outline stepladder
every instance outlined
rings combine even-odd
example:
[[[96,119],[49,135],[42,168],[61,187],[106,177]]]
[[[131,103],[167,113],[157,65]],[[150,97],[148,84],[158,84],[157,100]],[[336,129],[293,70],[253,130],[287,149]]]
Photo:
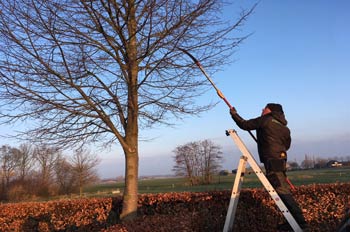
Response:
[[[301,232],[302,230],[290,212],[277,193],[274,188],[270,183],[254,158],[241,139],[238,135],[236,131],[231,129],[226,131],[226,135],[231,137],[243,155],[240,158],[237,170],[228,208],[224,227],[223,231],[228,232],[233,231],[233,227],[239,199],[240,193],[242,186],[247,165],[249,164],[254,173],[256,174],[259,180],[267,191],[278,207],[287,221],[295,232]]]

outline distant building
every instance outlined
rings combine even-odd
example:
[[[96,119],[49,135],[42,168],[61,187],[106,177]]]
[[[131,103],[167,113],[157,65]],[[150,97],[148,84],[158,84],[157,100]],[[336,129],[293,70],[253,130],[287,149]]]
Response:
[[[335,160],[330,160],[329,163],[328,161],[326,166],[329,167],[339,167],[344,165],[342,163]]]

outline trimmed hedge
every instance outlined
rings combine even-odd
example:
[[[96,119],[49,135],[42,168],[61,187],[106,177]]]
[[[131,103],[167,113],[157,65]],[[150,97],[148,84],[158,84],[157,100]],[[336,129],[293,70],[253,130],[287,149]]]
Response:
[[[224,224],[231,193],[230,191],[216,191],[218,192],[186,193],[143,194],[139,196],[138,218],[132,221],[122,222],[117,220],[121,210],[122,202],[121,197],[53,201],[42,203],[13,203],[0,205],[0,231],[126,231],[222,231]],[[346,209],[349,205],[350,195],[350,183],[343,184],[333,184],[311,185],[298,187],[294,194],[295,198],[299,203],[310,226],[311,231],[335,231],[344,217]],[[258,189],[244,189],[241,193],[234,225],[234,231],[276,231],[275,226],[285,220],[268,194],[263,188]]]

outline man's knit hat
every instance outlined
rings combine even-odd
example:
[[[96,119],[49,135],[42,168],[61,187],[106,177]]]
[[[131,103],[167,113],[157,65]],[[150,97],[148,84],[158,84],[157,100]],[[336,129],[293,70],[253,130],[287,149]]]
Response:
[[[273,112],[279,112],[284,113],[283,110],[282,106],[280,104],[274,103],[268,103],[266,106],[266,108],[268,108]]]

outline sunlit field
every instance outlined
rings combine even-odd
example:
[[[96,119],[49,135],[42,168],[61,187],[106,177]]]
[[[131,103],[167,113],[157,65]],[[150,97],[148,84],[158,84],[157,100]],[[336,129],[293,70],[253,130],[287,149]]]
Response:
[[[211,191],[228,189],[232,189],[235,177],[234,173],[227,176],[214,176],[211,184],[207,185],[190,186],[188,182],[185,178],[157,178],[142,180],[139,181],[139,193],[154,193],[177,192],[194,192]],[[344,167],[342,168],[335,168],[315,169],[292,171],[287,172],[288,177],[295,186],[326,183],[337,183],[335,182],[344,183],[350,181],[350,167]],[[96,196],[100,195],[103,196],[108,195],[108,196],[122,193],[124,186],[124,182],[119,182],[115,183],[101,184],[84,188],[84,194],[87,196]],[[254,173],[247,170],[247,171],[244,177],[242,188],[257,188],[262,187],[262,185]]]

